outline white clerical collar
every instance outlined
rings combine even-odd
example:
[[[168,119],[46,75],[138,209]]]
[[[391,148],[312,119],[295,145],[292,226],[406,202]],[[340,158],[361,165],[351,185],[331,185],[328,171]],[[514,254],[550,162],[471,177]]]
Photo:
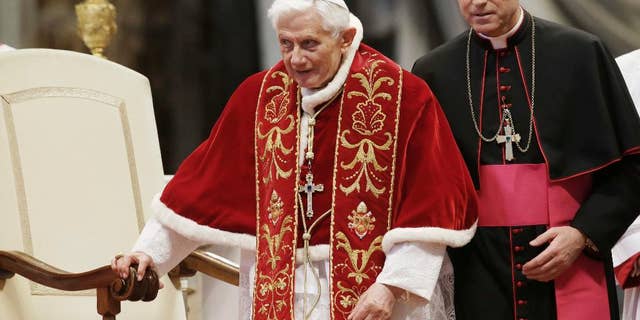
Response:
[[[488,40],[492,43],[492,47],[496,50],[499,49],[503,49],[507,47],[507,42],[508,38],[515,34],[522,24],[524,20],[524,10],[520,6],[518,21],[514,27],[506,33],[502,35],[496,37],[492,37],[479,33],[477,34],[481,37]]]
[[[337,72],[333,78],[324,88],[318,89],[314,89],[302,88],[301,92],[302,96],[302,108],[306,113],[313,114],[315,107],[335,96],[342,87],[345,82],[357,51],[363,37],[363,26],[359,19],[354,15],[350,13],[350,27],[356,28],[356,34],[350,47],[349,47]]]

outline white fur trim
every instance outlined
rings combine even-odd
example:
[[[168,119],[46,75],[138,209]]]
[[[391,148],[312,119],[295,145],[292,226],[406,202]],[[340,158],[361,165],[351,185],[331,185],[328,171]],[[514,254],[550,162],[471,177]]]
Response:
[[[254,235],[235,233],[221,230],[198,224],[194,221],[179,215],[160,201],[160,194],[157,194],[154,198],[151,205],[152,209],[155,213],[155,218],[163,225],[173,230],[179,234],[191,240],[209,244],[238,247],[242,249],[251,250],[255,251],[256,245],[256,239]]]
[[[383,251],[387,253],[395,244],[405,242],[416,242],[437,243],[444,244],[451,247],[461,247],[468,243],[472,238],[475,233],[477,226],[477,219],[471,228],[462,230],[455,230],[436,227],[410,228],[399,228],[393,229],[386,233],[383,239],[382,246]]]
[[[363,26],[359,19],[354,15],[350,13],[350,27],[356,28],[356,34],[351,45],[348,50],[345,57],[342,62],[341,65],[333,79],[324,88],[317,90],[313,90],[305,88],[302,88],[302,109],[309,114],[314,114],[313,109],[317,106],[335,96],[342,87],[346,80],[348,75],[356,53],[363,37]]]
[[[309,252],[310,260],[313,262],[325,260],[328,260],[330,256],[330,247],[326,243],[322,245],[309,246]],[[296,251],[296,264],[300,264],[305,262],[304,255],[304,249],[299,247]]]

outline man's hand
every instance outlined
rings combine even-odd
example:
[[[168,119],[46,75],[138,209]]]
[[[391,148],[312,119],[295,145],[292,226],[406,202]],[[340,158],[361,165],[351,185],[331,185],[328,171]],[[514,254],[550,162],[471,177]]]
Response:
[[[553,280],[569,268],[581,253],[585,246],[586,242],[586,237],[578,230],[570,226],[565,226],[561,227],[552,227],[529,243],[532,246],[539,246],[549,242],[549,246],[537,256],[523,266],[523,274],[530,279],[545,282]]]
[[[390,318],[396,299],[391,289],[383,284],[375,283],[369,287],[369,289],[362,294],[353,310],[349,315],[348,320],[385,320]]]
[[[111,268],[120,275],[121,278],[127,278],[129,275],[129,267],[134,263],[138,264],[137,275],[137,280],[139,281],[143,279],[145,273],[147,268],[149,267],[153,268],[155,266],[153,261],[151,257],[144,253],[140,252],[132,252],[130,253],[116,256],[111,263]]]

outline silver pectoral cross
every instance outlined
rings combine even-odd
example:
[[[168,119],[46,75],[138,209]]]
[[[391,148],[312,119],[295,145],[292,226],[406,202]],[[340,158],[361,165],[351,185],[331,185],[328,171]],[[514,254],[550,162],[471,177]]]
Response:
[[[496,141],[498,144],[505,143],[505,158],[507,161],[511,161],[514,159],[513,152],[513,142],[518,143],[521,138],[519,134],[513,134],[513,128],[510,122],[506,121],[504,128],[504,135],[497,135]]]
[[[314,177],[312,172],[307,173],[305,178],[306,184],[299,186],[298,191],[301,192],[305,192],[307,195],[307,207],[306,216],[309,218],[313,217],[312,196],[314,192],[321,192],[324,190],[324,186],[321,184],[315,185],[313,181]]]

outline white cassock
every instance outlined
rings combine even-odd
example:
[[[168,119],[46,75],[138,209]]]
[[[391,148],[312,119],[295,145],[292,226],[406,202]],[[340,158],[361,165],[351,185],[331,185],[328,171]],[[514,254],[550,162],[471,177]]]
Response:
[[[616,60],[620,68],[634,103],[640,114],[640,49],[619,57]],[[640,252],[640,215],[620,239],[612,250],[614,268],[625,262],[631,257]],[[635,320],[640,319],[640,287],[635,287],[624,290],[624,307],[622,320]]]
[[[438,243],[403,242],[393,246],[387,254],[384,267],[375,282],[400,288],[411,294],[411,298],[396,302],[391,319],[396,320],[454,320],[453,297],[453,268],[446,254],[446,245]],[[152,218],[146,225],[132,251],[141,251],[152,257],[160,274],[166,273],[197,247],[207,244],[193,241],[164,226]],[[330,320],[330,308],[329,287],[330,263],[329,259],[313,261],[313,266],[320,278],[319,287],[315,284],[308,284],[305,292],[303,284],[305,269],[299,262],[295,272],[296,289],[294,307],[295,319],[302,319],[302,307],[304,298],[313,301],[319,294],[320,298],[318,305],[311,314],[309,320]],[[302,89],[302,106],[304,113],[302,120],[301,131],[308,127],[304,123],[309,120],[309,111],[305,106],[305,101],[317,100],[315,106],[326,101],[335,95],[345,81],[355,53],[362,38],[362,27],[359,21],[354,22],[358,32],[350,50],[354,54],[348,54],[332,81],[325,88],[315,91]],[[254,251],[243,250],[240,259],[240,295],[239,318],[245,320],[251,319],[253,288],[252,284],[255,274],[256,255]],[[305,131],[300,133],[300,150],[304,150],[307,144]],[[313,277],[309,268],[307,278]],[[220,308],[222,304],[217,304],[212,308]],[[325,256],[329,257],[327,246]]]

